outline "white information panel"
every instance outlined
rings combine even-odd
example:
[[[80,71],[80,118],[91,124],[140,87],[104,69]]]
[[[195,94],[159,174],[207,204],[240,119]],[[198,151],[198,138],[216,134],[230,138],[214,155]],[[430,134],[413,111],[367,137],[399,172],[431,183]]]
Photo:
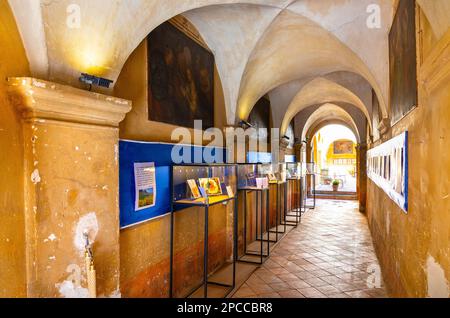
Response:
[[[368,167],[367,168],[368,177],[379,187],[384,190],[389,197],[406,213],[408,212],[408,132],[405,132],[400,135],[368,151],[367,158]]]

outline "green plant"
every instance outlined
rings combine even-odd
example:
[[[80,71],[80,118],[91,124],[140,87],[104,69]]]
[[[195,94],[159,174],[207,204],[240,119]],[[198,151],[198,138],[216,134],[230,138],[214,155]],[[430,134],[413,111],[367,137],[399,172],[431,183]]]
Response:
[[[333,186],[339,186],[340,185],[340,181],[338,180],[333,180],[332,183]]]

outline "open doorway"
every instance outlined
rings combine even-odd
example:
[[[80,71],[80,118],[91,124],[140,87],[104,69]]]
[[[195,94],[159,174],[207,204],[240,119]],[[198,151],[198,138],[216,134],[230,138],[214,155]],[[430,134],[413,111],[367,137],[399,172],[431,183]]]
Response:
[[[356,195],[357,191],[357,150],[356,152],[357,141],[356,137],[350,129],[341,125],[328,125],[319,130],[312,139],[311,144],[312,151],[311,156],[316,165],[316,193],[321,194],[339,193],[340,194]]]

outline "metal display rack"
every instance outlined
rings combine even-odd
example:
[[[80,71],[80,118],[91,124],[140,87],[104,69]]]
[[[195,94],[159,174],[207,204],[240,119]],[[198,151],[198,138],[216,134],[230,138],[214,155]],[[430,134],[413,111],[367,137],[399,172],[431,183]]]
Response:
[[[302,191],[302,184],[303,178],[299,177],[300,178],[288,178],[287,181],[288,185],[287,188],[290,189],[292,184],[294,186],[293,187],[297,189],[297,200],[293,201],[297,204],[295,204],[293,209],[285,214],[284,223],[285,225],[297,227],[301,222],[302,213],[303,213],[302,209],[303,201],[302,196],[303,198]],[[295,219],[293,220],[288,220],[288,217],[293,218]]]
[[[315,163],[305,163],[306,166],[304,170],[305,186],[304,205],[305,211],[306,213],[306,209],[315,209],[316,205],[316,170],[315,172],[316,167]],[[311,192],[313,200],[313,205],[307,205],[307,202]],[[310,190],[309,184],[309,180],[312,180],[312,184],[311,191]]]
[[[287,224],[283,221],[286,217],[287,211],[287,181],[283,182],[279,182],[271,184],[271,186],[276,185],[276,221],[275,230],[269,229],[269,233],[275,234],[275,240],[271,242],[277,243],[279,240],[279,234],[286,234],[287,230]],[[280,189],[282,185],[284,189],[283,194],[284,199],[283,212],[281,208],[281,196]],[[280,226],[284,228],[280,232]]]
[[[264,226],[264,210],[265,210],[266,222],[266,234],[269,230],[269,189],[267,188],[261,189],[253,187],[243,187],[238,189],[238,191],[243,193],[244,199],[244,229],[243,233],[244,243],[244,255],[237,259],[241,262],[253,264],[257,264],[262,265],[266,258],[270,257],[270,240],[264,238],[264,234],[263,230]],[[247,195],[252,192],[256,192],[256,226],[255,241],[260,242],[260,251],[249,251],[247,241],[247,216],[248,212],[247,205]],[[255,261],[248,259],[243,259],[249,256],[258,257],[260,261]],[[266,210],[264,207],[264,195],[266,195]],[[258,220],[259,222],[260,233],[258,236]],[[265,254],[264,252],[265,243],[266,245],[267,251]]]
[[[203,279],[201,284],[193,288],[186,298],[190,297],[201,289],[203,289],[203,297],[208,299],[208,286],[214,285],[227,288],[225,298],[232,292],[236,285],[236,271],[237,249],[237,196],[235,193],[234,197],[211,197],[194,200],[187,199],[185,200],[175,200],[173,193],[173,184],[174,168],[189,167],[197,168],[202,167],[208,169],[208,178],[213,178],[212,167],[235,167],[236,165],[219,164],[221,165],[180,165],[172,167],[171,175],[172,201],[171,217],[170,238],[170,287],[169,294],[172,299],[174,295],[174,231],[175,233],[174,221],[176,213],[183,213],[183,210],[193,207],[199,207],[204,209],[204,243],[203,248],[204,252],[203,257]],[[214,281],[213,278],[214,274],[208,273],[209,238],[209,213],[212,206],[229,203],[234,201],[233,223],[233,254],[231,264],[228,261],[228,266],[232,265],[232,276],[231,283],[225,283]],[[235,177],[237,181],[237,173]]]

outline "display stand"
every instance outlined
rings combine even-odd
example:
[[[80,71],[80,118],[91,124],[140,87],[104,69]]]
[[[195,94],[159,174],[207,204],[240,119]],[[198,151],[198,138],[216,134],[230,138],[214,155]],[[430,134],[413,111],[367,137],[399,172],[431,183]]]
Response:
[[[287,211],[287,181],[277,181],[279,182],[269,184],[272,186],[276,186],[276,223],[275,230],[270,229],[268,233],[275,234],[275,240],[270,242],[278,243],[280,234],[282,235],[286,234],[287,230],[287,224],[283,221],[286,217]],[[282,212],[281,205],[281,197],[280,188],[283,187],[284,199],[283,210]],[[280,226],[281,228],[283,230],[280,230]]]
[[[306,174],[305,178],[306,188],[306,192],[304,196],[304,202],[305,211],[303,212],[306,212],[306,209],[315,209],[316,205],[316,189],[315,191],[316,183],[316,175],[314,174]],[[308,178],[309,176],[312,180],[312,188],[311,192],[312,196],[312,204],[309,205],[307,204],[309,200],[308,200],[310,196],[310,193],[308,185]]]
[[[172,202],[171,220],[170,241],[170,298],[173,298],[174,286],[173,287],[174,275],[174,221],[176,213],[182,213],[185,209],[193,207],[199,207],[204,209],[204,243],[203,248],[204,252],[203,257],[203,280],[201,284],[193,289],[185,298],[189,298],[195,294],[199,294],[200,290],[203,289],[203,298],[208,298],[208,286],[214,285],[226,288],[224,297],[228,296],[234,289],[236,285],[236,271],[237,249],[237,195],[230,197],[227,195],[221,195],[204,198],[192,199],[186,199],[176,200],[173,194],[174,190],[173,177],[175,169],[185,168],[189,167],[206,169],[207,175],[201,176],[210,178],[215,177],[212,171],[214,167],[235,167],[235,165],[185,165],[183,166],[174,166],[172,169],[172,198],[174,198]],[[233,254],[231,264],[227,264],[232,267],[232,274],[231,283],[226,283],[215,281],[214,273],[212,274],[208,273],[209,237],[209,213],[212,206],[229,203],[234,202],[233,213]],[[234,169],[234,178],[237,178],[236,169]]]
[[[244,204],[244,229],[243,233],[244,243],[244,255],[239,258],[240,262],[263,265],[266,257],[267,259],[270,255],[270,240],[264,238],[264,234],[263,230],[264,226],[264,210],[265,210],[266,222],[266,234],[269,230],[269,188],[260,189],[255,187],[241,187],[238,191],[242,193],[244,198],[243,202]],[[252,251],[248,249],[247,240],[247,195],[252,192],[256,193],[256,225],[255,242],[260,242],[260,251]],[[255,261],[248,258],[248,256],[253,257],[258,257],[260,261]],[[264,207],[264,193],[266,196],[266,210]],[[258,235],[258,219],[259,223],[260,235]],[[266,243],[266,253],[264,250]]]
[[[304,214],[306,211],[306,209],[315,209],[316,205],[316,175],[315,171],[316,165],[313,163],[306,163],[304,169],[305,186],[304,203]],[[310,197],[310,193],[312,194],[312,204],[308,205],[308,198]],[[312,180],[312,185],[311,192],[310,190],[309,181]]]
[[[294,206],[292,210],[285,214],[284,224],[290,226],[297,227],[301,223],[303,195],[302,194],[302,184],[303,178],[299,177],[300,178],[288,178],[287,181],[288,187],[287,185],[288,191],[291,189],[296,189],[297,193],[298,193],[297,198],[294,202]]]

